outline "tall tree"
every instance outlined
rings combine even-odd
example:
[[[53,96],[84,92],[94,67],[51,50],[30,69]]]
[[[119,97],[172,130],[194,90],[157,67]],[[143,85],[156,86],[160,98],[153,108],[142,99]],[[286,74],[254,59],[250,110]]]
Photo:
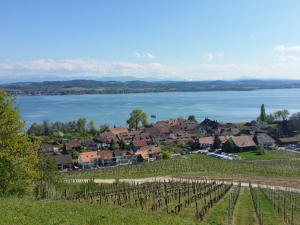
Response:
[[[22,195],[30,191],[31,184],[40,176],[36,167],[38,160],[36,152],[34,151],[35,145],[29,141],[24,129],[25,121],[21,121],[21,117],[19,114],[18,106],[16,106],[16,98],[8,96],[5,91],[0,90],[0,95],[0,195],[13,194],[17,194]]]
[[[262,122],[266,121],[266,116],[265,107],[263,103],[261,106],[261,108],[260,121],[264,121]]]
[[[193,115],[189,115],[188,120],[196,120],[195,116]]]
[[[141,122],[143,126],[147,126],[148,124],[148,119],[147,114],[142,111],[143,110],[138,109],[134,109],[130,114],[130,118],[127,121],[128,126],[129,124],[129,128],[137,130],[138,124]]]
[[[220,139],[218,135],[216,134],[214,137],[213,146],[212,144],[212,149],[217,150],[215,149],[220,149],[221,148],[221,144],[222,144]]]
[[[101,124],[99,128],[100,128],[99,132],[101,133],[105,132],[109,130],[109,125],[107,124]]]
[[[86,130],[86,125],[87,119],[85,118],[79,118],[77,121],[77,132],[82,133],[84,133]]]
[[[95,135],[97,133],[96,124],[95,126],[95,121],[93,119],[89,122],[88,126],[88,130],[90,134]]]

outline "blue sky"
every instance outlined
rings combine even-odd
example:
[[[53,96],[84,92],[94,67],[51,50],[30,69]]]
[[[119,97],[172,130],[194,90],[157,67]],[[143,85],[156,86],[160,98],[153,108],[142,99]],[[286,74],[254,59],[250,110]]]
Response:
[[[177,77],[193,80],[233,79],[241,77],[268,78],[283,78],[300,79],[300,1],[296,0],[286,1],[267,0],[237,1],[205,1],[199,0],[189,1],[127,0],[96,1],[60,0],[43,1],[21,0],[0,0],[0,78],[12,77],[16,78],[56,76],[71,77],[134,76],[140,78],[150,77],[159,79]]]

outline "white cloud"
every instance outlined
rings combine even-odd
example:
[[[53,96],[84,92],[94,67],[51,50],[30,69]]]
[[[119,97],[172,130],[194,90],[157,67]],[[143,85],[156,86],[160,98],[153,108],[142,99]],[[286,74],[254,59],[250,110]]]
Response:
[[[290,60],[295,61],[300,61],[300,58],[296,56],[288,55],[278,55],[278,60],[282,61],[286,61]]]
[[[192,80],[203,80],[226,79],[231,79],[243,76],[265,78],[292,78],[299,79],[300,69],[300,59],[293,56],[280,56],[283,58],[276,63],[268,65],[248,64],[237,64],[233,63],[223,64],[218,64],[206,63],[194,65],[190,65],[186,63],[174,66],[166,65],[157,62],[146,64],[142,64],[127,62],[104,62],[91,59],[86,60],[80,59],[50,60],[41,59],[26,61],[7,61],[0,64],[0,77],[4,78],[13,77],[36,77],[54,75],[60,77],[86,77],[91,76],[95,77],[110,76],[134,76],[138,78],[149,77],[165,78],[172,77],[180,77]],[[216,58],[212,54],[207,57]]]
[[[224,55],[221,53],[219,53],[215,56],[218,58],[223,58]]]
[[[206,59],[206,61],[210,61],[215,57],[210,53],[207,54],[203,57]]]
[[[144,56],[147,58],[151,59],[155,59],[155,56],[151,55],[153,54],[148,53]]]
[[[215,58],[223,58],[224,55],[221,53],[217,53],[219,54],[214,55],[210,53],[209,53],[205,55],[204,58],[206,61],[210,61],[214,59]]]
[[[155,59],[155,56],[149,53],[143,55],[137,52],[134,52],[132,53],[135,57],[140,58],[144,58]]]
[[[300,46],[294,46],[286,47],[282,45],[280,45],[275,47],[274,46],[274,51],[281,51],[279,52],[288,51],[300,51]]]
[[[136,57],[138,58],[142,58],[141,57],[140,53],[136,52],[131,53]]]

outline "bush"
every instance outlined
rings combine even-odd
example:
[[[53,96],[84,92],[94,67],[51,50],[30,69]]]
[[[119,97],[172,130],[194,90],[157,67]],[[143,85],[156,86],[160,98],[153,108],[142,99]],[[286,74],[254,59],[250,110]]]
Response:
[[[259,155],[265,155],[265,150],[262,146],[258,145],[257,144],[256,150],[256,154]]]

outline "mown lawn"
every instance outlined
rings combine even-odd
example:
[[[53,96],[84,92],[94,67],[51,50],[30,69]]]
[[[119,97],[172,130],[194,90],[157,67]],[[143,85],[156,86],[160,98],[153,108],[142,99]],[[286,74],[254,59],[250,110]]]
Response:
[[[257,155],[255,151],[244,152],[234,153],[234,155],[238,155],[239,156],[244,160],[265,160],[280,159],[284,159],[288,158],[282,155],[279,155],[271,154],[269,151],[265,150],[265,155]]]

